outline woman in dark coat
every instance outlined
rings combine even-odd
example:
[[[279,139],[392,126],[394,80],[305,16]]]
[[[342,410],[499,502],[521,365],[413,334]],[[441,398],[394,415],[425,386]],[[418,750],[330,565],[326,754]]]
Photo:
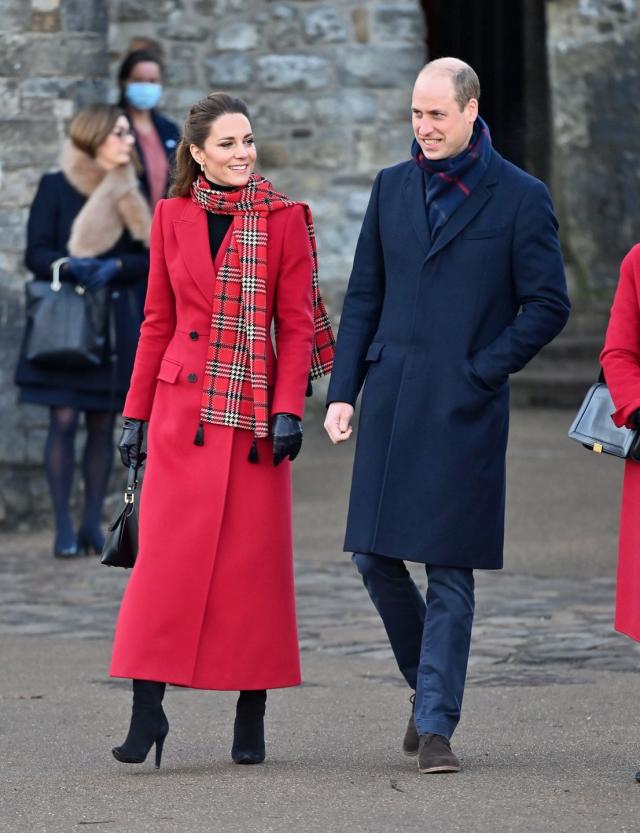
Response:
[[[53,503],[56,530],[54,556],[69,557],[102,549],[101,511],[112,463],[114,417],[121,410],[131,373],[141,319],[136,292],[143,295],[148,268],[149,208],[141,194],[132,160],[133,140],[128,120],[118,107],[97,104],[78,113],[70,125],[70,137],[63,149],[60,172],[43,175],[29,214],[25,262],[36,280],[50,281],[54,270],[59,270],[60,278],[89,287],[108,286],[115,337],[115,361],[92,370],[46,369],[26,359],[23,346],[14,379],[21,390],[20,402],[46,406],[51,412],[45,451],[45,469]],[[68,507],[74,472],[75,438],[81,411],[85,416],[87,435],[82,464],[84,480],[84,510],[77,534]]]
[[[208,690],[239,690],[232,755],[236,764],[260,763],[265,757],[263,722],[267,689],[300,685],[300,673],[294,599],[291,517],[291,466],[302,442],[301,420],[310,371],[313,379],[331,370],[334,339],[318,292],[314,235],[309,208],[278,193],[268,181],[251,173],[257,156],[245,103],[218,92],[198,102],[189,112],[178,151],[174,198],[161,201],[156,208],[151,237],[151,262],[144,320],[130,388],[124,408],[124,429],[120,447],[125,464],[138,461],[145,423],[149,422],[147,468],[141,497],[139,553],[120,609],[110,674],[133,679],[133,712],[128,739],[112,752],[121,763],[141,763],[155,743],[157,766],[168,727],[162,704],[166,683]],[[270,338],[275,324],[275,349]]]
[[[170,170],[174,161],[176,148],[180,138],[180,130],[176,124],[162,115],[155,109],[162,95],[162,79],[163,69],[158,54],[148,49],[138,49],[125,56],[118,71],[118,82],[120,90],[120,105],[128,116],[134,132],[137,152],[142,164],[140,176],[141,188],[153,209],[158,200],[165,197],[169,188]]]

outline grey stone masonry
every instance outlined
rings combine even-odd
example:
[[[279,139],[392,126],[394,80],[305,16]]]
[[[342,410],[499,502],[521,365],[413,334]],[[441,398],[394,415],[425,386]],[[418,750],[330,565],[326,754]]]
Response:
[[[617,281],[620,261],[631,246],[640,239],[640,143],[637,136],[640,123],[640,3],[635,0],[556,0],[547,3],[548,41],[552,93],[554,148],[554,195],[561,222],[565,253],[573,267],[575,288],[578,293],[609,298]]]

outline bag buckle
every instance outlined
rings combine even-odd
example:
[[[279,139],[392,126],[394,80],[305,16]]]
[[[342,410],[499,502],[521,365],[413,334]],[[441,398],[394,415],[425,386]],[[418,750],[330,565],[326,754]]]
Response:
[[[601,454],[603,451],[603,447],[601,443],[597,442],[595,442],[592,449],[594,453]]]

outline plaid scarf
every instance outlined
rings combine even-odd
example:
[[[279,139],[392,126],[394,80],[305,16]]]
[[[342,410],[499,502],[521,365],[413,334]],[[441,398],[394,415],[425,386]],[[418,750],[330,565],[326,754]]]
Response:
[[[201,406],[201,423],[195,442],[199,445],[204,442],[202,423],[206,422],[254,431],[255,437],[266,437],[268,433],[268,404],[266,356],[269,323],[267,319],[267,274],[268,218],[269,213],[297,203],[275,190],[267,179],[253,174],[244,189],[236,191],[215,191],[201,174],[192,184],[192,199],[199,206],[212,213],[233,215],[231,241],[217,275]],[[329,320],[319,291],[315,234],[310,209],[305,205],[307,227],[313,267],[312,283],[315,332],[310,375],[310,379],[318,379],[332,369],[335,341]]]
[[[477,116],[469,145],[463,152],[453,157],[437,160],[430,160],[426,158],[418,142],[414,139],[411,152],[414,159],[418,165],[427,175],[426,197],[431,236],[433,240],[450,217],[478,185],[488,166],[492,150],[490,132],[482,118]]]

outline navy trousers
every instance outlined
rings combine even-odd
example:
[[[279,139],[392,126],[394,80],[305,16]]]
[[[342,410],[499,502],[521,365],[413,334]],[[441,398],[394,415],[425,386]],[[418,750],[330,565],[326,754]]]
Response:
[[[414,717],[418,734],[434,733],[450,738],[459,722],[466,676],[474,611],[474,581],[472,569],[426,565],[427,583],[426,603],[402,560],[377,555],[354,553],[353,558],[371,598],[381,617],[399,668],[409,685],[416,692]]]

